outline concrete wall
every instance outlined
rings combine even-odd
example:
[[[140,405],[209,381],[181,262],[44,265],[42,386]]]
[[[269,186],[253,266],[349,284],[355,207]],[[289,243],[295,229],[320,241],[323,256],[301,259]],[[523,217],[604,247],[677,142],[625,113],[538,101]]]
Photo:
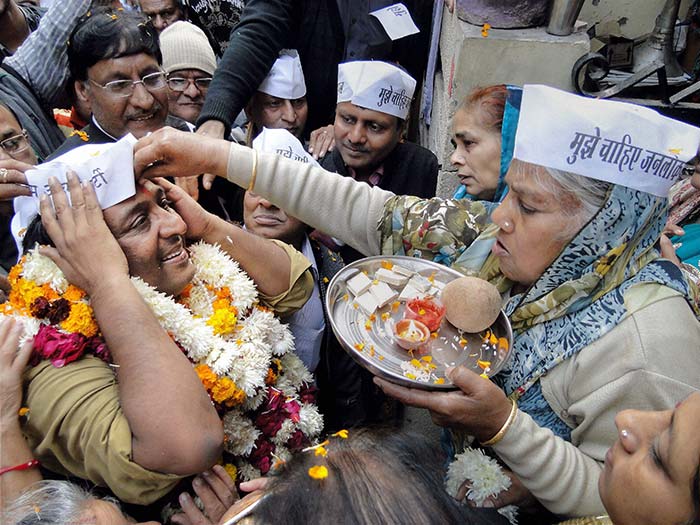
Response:
[[[629,38],[637,38],[652,31],[656,17],[665,4],[665,0],[586,0],[579,18],[591,24],[598,23],[619,22],[622,36]],[[679,12],[679,18],[684,19],[692,0],[682,0]]]

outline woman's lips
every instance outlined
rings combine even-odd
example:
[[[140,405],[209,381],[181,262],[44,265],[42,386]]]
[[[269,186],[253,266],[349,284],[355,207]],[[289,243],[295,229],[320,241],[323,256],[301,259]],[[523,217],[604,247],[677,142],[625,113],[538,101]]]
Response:
[[[276,226],[284,222],[279,218],[275,216],[269,215],[261,215],[253,217],[256,223],[262,226]]]
[[[492,247],[492,253],[497,257],[503,257],[509,255],[509,253],[506,247],[502,244],[500,240],[497,239],[493,246]]]

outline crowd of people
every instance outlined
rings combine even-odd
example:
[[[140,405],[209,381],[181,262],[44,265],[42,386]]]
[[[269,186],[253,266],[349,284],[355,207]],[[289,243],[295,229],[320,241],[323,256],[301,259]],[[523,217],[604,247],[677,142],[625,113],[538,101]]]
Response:
[[[428,52],[433,2],[407,1],[400,5],[419,33],[392,40],[372,11],[395,6],[392,0],[84,0],[45,2],[0,0],[0,214],[2,229],[0,347],[0,522],[7,525],[152,522],[186,525],[248,523],[700,524],[700,362],[693,353],[700,339],[700,278],[697,221],[700,208],[700,129],[632,104],[585,99],[544,85],[478,87],[459,104],[452,119],[453,164],[459,187],[452,198],[436,197],[439,163],[434,153],[409,139]],[[487,380],[463,365],[446,370],[453,390],[435,391],[405,387],[375,376],[356,362],[333,333],[325,304],[330,280],[349,263],[374,255],[407,256],[434,262],[495,285],[514,335],[505,369]],[[444,432],[440,443],[404,429],[402,410],[405,405],[425,409]],[[484,493],[480,476],[503,481]]]

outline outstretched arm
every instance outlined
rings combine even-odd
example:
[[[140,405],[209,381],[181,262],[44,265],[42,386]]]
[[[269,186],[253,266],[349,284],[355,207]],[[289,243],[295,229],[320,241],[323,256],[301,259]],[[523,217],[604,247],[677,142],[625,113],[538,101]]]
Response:
[[[342,240],[366,255],[380,254],[380,236],[377,225],[384,212],[385,203],[392,197],[392,193],[306,164],[290,160],[273,154],[257,153],[252,149],[220,140],[179,132],[172,129],[162,129],[136,143],[134,166],[137,175],[146,178],[161,176],[186,176],[204,172],[221,176],[244,188],[254,187],[254,191],[307,224]]]
[[[128,421],[132,435],[132,455],[135,462],[147,469],[181,475],[198,473],[210,467],[218,458],[223,442],[222,425],[191,364],[161,326],[130,280],[126,258],[106,225],[92,185],[80,184],[75,175],[69,174],[68,181],[72,206],[55,178],[50,183],[54,208],[46,197],[41,202],[42,221],[56,248],[41,248],[42,253],[50,257],[61,269],[69,281],[84,289],[90,297],[96,318],[116,366],[121,407]]]

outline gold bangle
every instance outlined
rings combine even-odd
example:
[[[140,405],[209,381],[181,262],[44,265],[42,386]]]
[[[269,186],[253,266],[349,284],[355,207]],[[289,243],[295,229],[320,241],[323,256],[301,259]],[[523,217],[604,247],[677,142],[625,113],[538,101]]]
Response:
[[[253,192],[255,185],[257,175],[257,171],[258,157],[257,150],[252,149],[253,155],[253,161],[251,177],[247,191]]]
[[[515,400],[511,400],[512,404],[511,410],[509,415],[507,419],[501,428],[493,437],[488,440],[480,443],[485,446],[492,446],[500,442],[503,438],[510,427],[513,423],[516,417],[518,408]]]

